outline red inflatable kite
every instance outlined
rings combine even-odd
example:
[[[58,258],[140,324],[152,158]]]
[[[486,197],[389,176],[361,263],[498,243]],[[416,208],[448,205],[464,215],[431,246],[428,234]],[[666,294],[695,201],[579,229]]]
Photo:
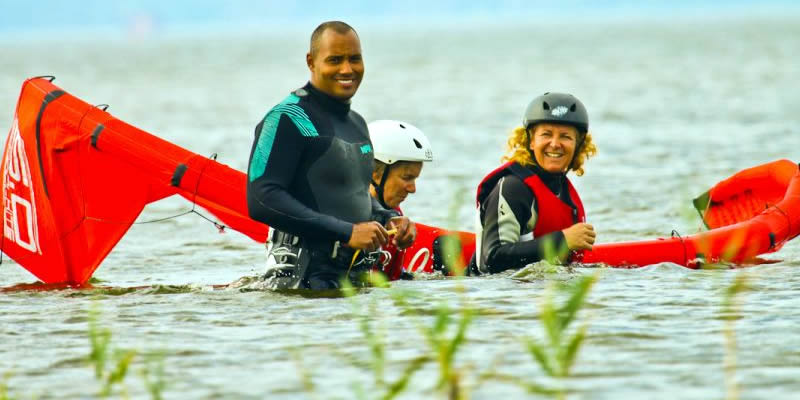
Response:
[[[246,175],[208,158],[196,154],[163,140],[115,118],[103,109],[91,105],[69,94],[52,84],[52,79],[40,78],[28,79],[23,85],[1,164],[3,223],[0,245],[4,252],[46,284],[83,285],[134,222],[146,204],[177,194],[206,209],[224,224],[260,242],[266,241],[268,227],[249,218],[246,203]],[[642,266],[666,261],[689,267],[698,267],[697,260],[713,261],[753,262],[757,255],[775,251],[800,233],[800,174],[796,163],[782,160],[745,170],[718,184],[694,202],[710,230],[689,236],[645,241],[594,245],[593,250],[576,254],[575,260],[590,263],[604,263],[610,266]],[[418,239],[406,253],[403,265],[412,272],[432,272],[436,263],[465,265],[476,248],[474,233],[454,232],[418,223]]]

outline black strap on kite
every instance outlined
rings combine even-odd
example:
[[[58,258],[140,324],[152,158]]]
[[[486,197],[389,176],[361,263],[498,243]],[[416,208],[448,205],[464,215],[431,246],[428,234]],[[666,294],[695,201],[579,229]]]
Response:
[[[686,248],[685,241],[677,230],[673,229],[671,233],[671,237],[673,238],[677,237],[680,241],[682,245],[684,252],[684,265],[687,265],[689,260],[688,259],[688,254]],[[699,254],[695,254],[696,258],[700,258],[704,256],[703,255],[698,253]]]
[[[66,93],[62,90],[54,90],[46,95],[40,108],[36,119],[35,132],[38,161],[42,178],[42,183],[46,196],[49,197],[49,193],[47,183],[44,173],[41,150],[41,120],[46,107],[53,101]],[[54,79],[56,78],[52,77],[50,78]]]
[[[184,175],[188,168],[189,167],[185,164],[181,163],[176,168],[171,179],[171,185],[175,187],[179,187],[182,179]]]
[[[96,128],[94,130],[91,135],[91,146],[97,149],[97,142],[100,134],[104,129],[104,125],[100,124],[98,124]]]

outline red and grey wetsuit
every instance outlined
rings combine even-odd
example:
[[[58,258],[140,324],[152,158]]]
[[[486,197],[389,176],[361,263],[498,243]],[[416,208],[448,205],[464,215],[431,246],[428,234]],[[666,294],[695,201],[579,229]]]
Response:
[[[520,268],[528,264],[543,259],[548,248],[555,250],[565,248],[566,242],[562,230],[576,223],[585,221],[585,213],[579,196],[565,174],[548,173],[537,166],[527,167],[510,161],[488,174],[478,187],[477,198],[480,222],[475,255],[472,260],[471,271],[478,273],[494,273],[513,268]]]

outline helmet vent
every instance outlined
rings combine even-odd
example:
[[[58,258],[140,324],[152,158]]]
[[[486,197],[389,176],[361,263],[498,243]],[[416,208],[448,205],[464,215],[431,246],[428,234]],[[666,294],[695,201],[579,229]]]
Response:
[[[575,103],[573,103],[570,108],[571,113],[572,112],[575,112],[577,107]]]
[[[550,106],[546,101],[544,102],[543,103],[543,109],[546,110],[550,110]]]
[[[413,140],[414,143],[418,149],[422,149],[423,146],[421,144],[418,140],[414,139]]]
[[[404,129],[406,129],[406,127],[401,123],[400,122],[399,126]]]

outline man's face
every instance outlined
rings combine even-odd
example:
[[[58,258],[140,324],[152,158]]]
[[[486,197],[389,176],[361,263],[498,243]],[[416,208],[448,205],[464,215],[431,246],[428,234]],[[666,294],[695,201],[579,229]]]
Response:
[[[327,29],[321,35],[318,42],[318,52],[313,58],[309,52],[307,56],[307,63],[311,73],[311,82],[314,87],[331,96],[344,101],[350,99],[356,92],[361,82],[364,72],[364,67],[359,39],[355,32],[349,31],[343,34],[337,32],[333,29]]]

